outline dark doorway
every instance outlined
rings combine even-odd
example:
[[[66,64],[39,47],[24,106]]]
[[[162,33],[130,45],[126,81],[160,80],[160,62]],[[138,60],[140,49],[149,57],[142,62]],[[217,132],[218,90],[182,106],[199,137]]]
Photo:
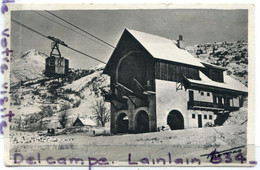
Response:
[[[184,119],[182,115],[179,111],[175,110],[171,111],[168,115],[167,120],[167,125],[169,125],[172,131],[173,130],[184,129]]]
[[[202,126],[202,116],[200,115],[198,115],[198,127],[201,128]]]
[[[194,99],[194,92],[193,91],[189,91],[189,101],[193,101]]]
[[[139,133],[144,133],[149,132],[149,117],[147,113],[148,112],[143,111],[139,111],[137,114],[136,123],[136,132]]]
[[[127,115],[124,113],[122,113],[118,116],[117,121],[117,133],[127,133],[128,131],[128,125],[129,123]]]

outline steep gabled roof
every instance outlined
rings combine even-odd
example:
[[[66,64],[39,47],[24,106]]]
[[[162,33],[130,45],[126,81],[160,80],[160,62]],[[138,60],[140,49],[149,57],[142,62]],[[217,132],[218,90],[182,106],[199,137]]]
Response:
[[[174,41],[166,38],[146,33],[134,30],[126,29],[149,53],[155,58],[160,59],[171,61],[175,62],[204,68],[205,67],[201,64],[199,59],[197,59],[188,52],[182,49],[178,48]]]
[[[80,121],[83,125],[88,126],[95,126],[96,125],[94,121],[88,118],[78,118],[74,121],[73,125],[74,125],[76,121]]]

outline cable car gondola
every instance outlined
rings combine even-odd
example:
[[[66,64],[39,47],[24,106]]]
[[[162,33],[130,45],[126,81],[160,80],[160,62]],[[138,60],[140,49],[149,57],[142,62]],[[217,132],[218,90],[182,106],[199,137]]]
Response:
[[[61,56],[61,54],[59,48],[59,44],[60,44],[67,47],[69,46],[59,39],[54,37],[48,36],[48,38],[54,42],[51,43],[51,47],[52,49],[50,53],[50,56],[46,58],[45,63],[45,75],[48,77],[62,78],[67,76],[68,75],[69,65],[69,60]]]

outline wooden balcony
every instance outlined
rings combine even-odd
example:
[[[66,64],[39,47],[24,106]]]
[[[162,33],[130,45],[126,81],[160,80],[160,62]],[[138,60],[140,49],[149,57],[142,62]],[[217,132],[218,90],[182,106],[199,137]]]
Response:
[[[211,102],[197,101],[189,101],[188,100],[187,105],[188,110],[198,110],[215,111],[235,111],[239,110],[239,107],[236,107],[230,106],[227,104],[215,103]]]

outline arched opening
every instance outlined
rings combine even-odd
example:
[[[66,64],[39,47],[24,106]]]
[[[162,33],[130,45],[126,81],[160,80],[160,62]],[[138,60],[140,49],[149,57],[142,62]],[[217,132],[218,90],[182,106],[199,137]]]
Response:
[[[136,124],[136,132],[139,133],[144,133],[149,132],[149,117],[146,111],[142,110],[137,113]]]
[[[125,113],[121,113],[117,118],[117,133],[127,133],[128,131],[128,127],[129,123],[127,115]]]
[[[179,111],[175,110],[173,110],[168,114],[167,121],[167,126],[168,124],[172,131],[173,130],[184,129],[184,119],[182,115]]]

